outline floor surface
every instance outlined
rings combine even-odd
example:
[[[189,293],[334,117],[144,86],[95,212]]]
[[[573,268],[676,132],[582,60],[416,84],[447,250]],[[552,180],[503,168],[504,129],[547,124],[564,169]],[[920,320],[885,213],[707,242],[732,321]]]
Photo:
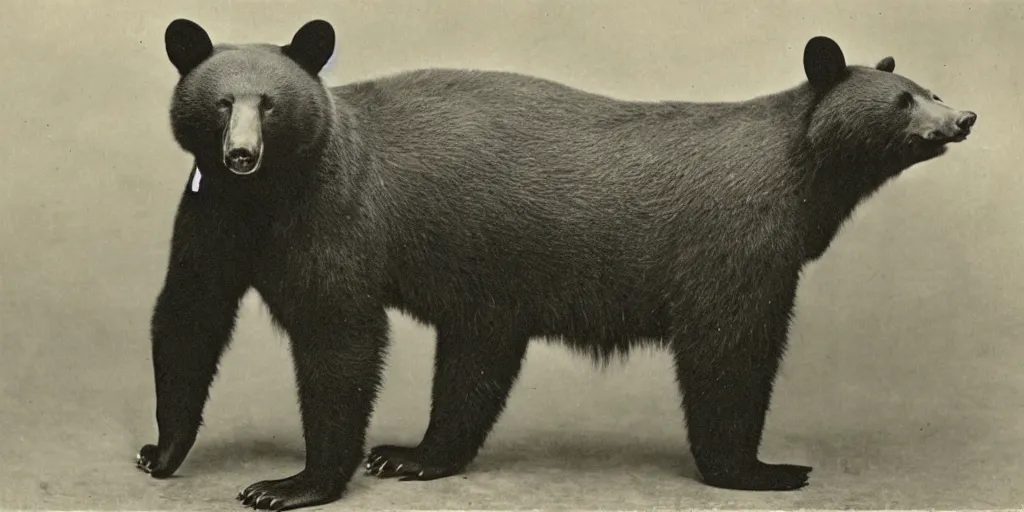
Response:
[[[324,78],[335,84],[417,67],[448,66],[514,69],[628,99],[733,100],[779,90],[803,80],[800,53],[808,37],[824,32],[841,42],[851,62],[870,64],[893,54],[897,70],[932,88],[951,104],[980,113],[975,135],[941,159],[916,167],[866,202],[827,255],[804,272],[791,344],[763,442],[762,459],[815,466],[810,487],[792,493],[749,493],[711,489],[696,481],[668,359],[646,352],[601,372],[557,346],[535,343],[508,408],[479,458],[465,475],[424,484],[356,476],[347,496],[324,510],[443,509],[556,509],[803,508],[932,509],[1017,508],[1024,505],[1024,342],[1024,270],[1021,77],[1022,4],[1015,2],[820,2],[785,0],[761,10],[749,2],[482,1],[327,1],[141,2],[48,0],[7,5],[0,23],[4,76],[0,83],[0,501],[0,509],[239,510],[234,494],[256,480],[286,476],[301,469],[304,457],[286,341],[271,328],[262,304],[250,296],[207,409],[207,427],[176,478],[157,482],[132,467],[136,451],[156,438],[147,319],[162,278],[173,210],[191,162],[170,139],[165,108],[176,76],[162,49],[162,31],[173,17],[188,16],[207,26],[215,40],[286,42],[296,28],[313,17],[329,18],[338,29],[338,54]],[[396,315],[386,383],[369,434],[369,443],[414,443],[426,426],[433,332]]]

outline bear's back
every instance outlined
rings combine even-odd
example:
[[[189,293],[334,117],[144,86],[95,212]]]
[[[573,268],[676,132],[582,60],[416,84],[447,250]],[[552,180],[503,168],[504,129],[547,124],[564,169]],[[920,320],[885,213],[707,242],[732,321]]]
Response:
[[[533,215],[552,226],[603,221],[614,214],[622,223],[644,214],[631,205],[673,180],[671,157],[659,162],[651,156],[675,138],[683,141],[688,135],[670,130],[636,129],[638,116],[649,116],[652,109],[674,110],[674,106],[626,102],[586,92],[556,82],[508,72],[432,69],[411,72],[334,89],[340,99],[355,110],[359,123],[357,131],[371,152],[380,156],[377,177],[390,184],[389,191],[416,195],[391,198],[398,201],[428,198],[439,204],[450,198],[473,199],[490,202],[492,214],[505,205],[510,215]]]
[[[549,182],[570,179],[575,187],[618,177],[636,186],[663,178],[683,187],[731,175],[730,181],[748,175],[752,181],[763,183],[766,177],[784,180],[787,176],[770,176],[776,168],[789,170],[788,151],[779,148],[802,136],[791,105],[776,95],[744,102],[699,103],[676,101],[650,102],[620,100],[544,79],[511,72],[449,69],[423,69],[333,88],[337,98],[353,108],[362,123],[360,133],[369,142],[386,148],[390,159],[410,171],[420,166],[404,159],[404,155],[414,155],[414,160],[478,163],[495,160],[480,171],[522,178],[521,186],[531,186],[527,181],[541,176]],[[744,158],[756,153],[760,161],[754,166]]]
[[[438,137],[435,143],[454,144],[451,150],[472,146],[480,147],[498,144],[579,144],[589,137],[604,137],[617,117],[626,118],[632,110],[643,112],[645,108],[543,79],[510,72],[445,69],[425,69],[335,88],[344,101],[364,113],[392,149],[425,137]],[[464,146],[451,139],[449,135],[465,142]]]
[[[607,221],[609,217],[642,224],[652,217],[692,217],[712,225],[719,221],[707,205],[730,208],[779,197],[772,189],[789,191],[801,178],[790,159],[790,147],[801,135],[791,98],[775,96],[734,103],[651,102],[625,101],[587,92],[552,81],[509,72],[433,69],[410,72],[335,88],[338,99],[352,108],[360,123],[357,130],[372,154],[380,155],[376,178],[400,184],[392,189],[431,192],[417,197],[458,197],[488,200],[502,199],[512,207],[562,219],[575,218],[588,223]]]

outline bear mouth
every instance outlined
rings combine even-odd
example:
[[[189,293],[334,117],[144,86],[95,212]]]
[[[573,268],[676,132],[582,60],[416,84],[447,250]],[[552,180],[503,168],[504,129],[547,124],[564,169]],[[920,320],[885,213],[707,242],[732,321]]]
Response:
[[[949,144],[959,143],[965,141],[970,133],[968,129],[952,135],[932,133],[927,136],[915,134],[911,136],[910,145],[913,152],[919,156],[924,157],[934,157],[944,154],[949,148]]]
[[[950,143],[957,143],[965,141],[970,133],[969,131],[961,131],[954,135],[938,134],[932,134],[929,136],[925,136],[914,134],[912,137],[912,143],[928,146],[944,146]]]
[[[966,140],[970,132],[962,132],[953,136],[948,136],[935,141],[943,144],[956,143],[962,142]]]

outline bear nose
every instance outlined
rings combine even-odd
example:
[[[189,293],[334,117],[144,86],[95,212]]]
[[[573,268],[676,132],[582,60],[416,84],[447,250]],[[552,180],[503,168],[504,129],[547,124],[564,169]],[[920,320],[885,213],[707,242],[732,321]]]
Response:
[[[249,149],[243,148],[235,148],[228,151],[227,158],[229,166],[235,169],[247,169],[255,162],[255,156]]]
[[[968,130],[972,128],[975,123],[977,119],[977,114],[969,111],[962,114],[956,122],[958,127],[963,130]]]

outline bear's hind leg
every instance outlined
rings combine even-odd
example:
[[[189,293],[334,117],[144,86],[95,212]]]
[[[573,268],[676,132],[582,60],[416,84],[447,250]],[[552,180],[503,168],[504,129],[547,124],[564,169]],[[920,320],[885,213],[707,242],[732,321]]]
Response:
[[[387,445],[373,447],[367,458],[366,472],[382,478],[399,477],[403,480],[430,480],[451,476],[460,472],[474,459],[504,408],[511,390],[519,374],[529,341],[528,334],[510,321],[499,321],[490,312],[487,317],[472,314],[474,321],[457,326],[439,326],[432,391],[432,406],[429,424],[422,440],[416,448]]]
[[[783,355],[794,296],[790,294],[753,295],[759,302],[739,300],[718,310],[734,313],[719,316],[708,322],[676,326],[677,337],[673,341],[677,379],[682,391],[690,448],[703,481],[710,486],[737,490],[768,491],[796,490],[807,485],[811,467],[785,464],[768,464],[758,460],[758,451],[776,376]]]
[[[239,493],[238,498],[245,505],[258,509],[284,510],[325,504],[339,499],[362,459],[366,432],[379,386],[388,334],[388,321],[384,309],[366,305],[357,305],[347,301],[314,299],[307,297],[301,311],[290,310],[284,315],[273,313],[288,333],[291,343],[306,451],[306,464],[302,472],[287,478],[257,482]]]

